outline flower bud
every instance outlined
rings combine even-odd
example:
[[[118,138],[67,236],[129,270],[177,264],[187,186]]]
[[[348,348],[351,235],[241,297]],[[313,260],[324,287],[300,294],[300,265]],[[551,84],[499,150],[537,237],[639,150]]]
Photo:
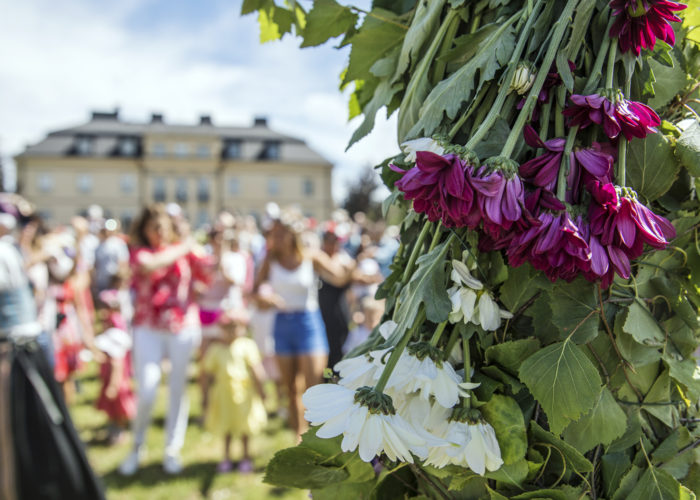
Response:
[[[531,88],[536,76],[536,72],[534,66],[529,63],[519,63],[517,67],[512,81],[510,85],[509,92],[515,91],[520,95],[524,94]]]

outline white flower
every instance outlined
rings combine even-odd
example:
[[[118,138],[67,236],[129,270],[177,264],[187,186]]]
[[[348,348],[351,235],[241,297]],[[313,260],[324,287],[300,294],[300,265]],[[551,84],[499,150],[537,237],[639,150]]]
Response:
[[[378,330],[381,336],[386,340],[389,338],[396,328],[398,326],[397,323],[391,320],[388,320],[379,326]]]
[[[453,323],[456,323],[462,321],[465,323],[471,322],[473,317],[477,295],[471,288],[457,286],[453,286],[447,291],[452,304],[452,310],[447,318]]]
[[[473,277],[465,264],[459,260],[453,259],[452,262],[452,266],[451,279],[458,285],[464,285],[474,290],[480,290],[483,288],[483,284],[477,279]]]
[[[381,412],[371,412],[368,407],[356,401],[356,392],[342,386],[330,384],[321,384],[309,388],[301,398],[306,408],[305,417],[312,425],[321,425],[316,434],[319,438],[330,438],[343,434],[341,445],[342,451],[351,452],[359,448],[359,457],[367,463],[383,451],[391,461],[397,460],[413,463],[412,452],[423,460],[427,455],[427,443],[400,415]]]
[[[418,393],[413,393],[403,398],[396,406],[396,411],[400,415],[416,429],[424,429],[428,432],[431,432],[447,420],[451,412],[451,410],[439,404],[431,404],[430,400],[422,397]]]
[[[340,377],[339,384],[351,389],[356,389],[363,386],[373,386],[379,378],[383,366],[380,361],[387,353],[390,349],[372,351],[367,354],[351,358],[347,358],[340,361],[334,366],[334,370],[339,373]]]
[[[431,138],[425,138],[425,137],[407,141],[401,144],[401,148],[406,155],[404,159],[407,162],[416,162],[416,153],[419,151],[428,151],[440,155],[444,154],[444,148],[436,141]]]
[[[512,318],[513,317],[511,313],[505,310],[500,309],[497,303],[492,298],[488,292],[484,291],[479,298],[477,309],[478,312],[479,322],[484,330],[489,331],[495,331],[500,325],[502,319]]]
[[[519,63],[509,88],[509,92],[515,91],[520,95],[525,94],[532,86],[536,77],[536,72],[533,66],[528,63]]]
[[[450,464],[467,467],[479,475],[483,475],[486,470],[495,471],[503,464],[500,449],[493,427],[489,424],[482,421],[475,423],[451,421],[446,424],[438,435],[452,444],[431,448],[426,463],[440,468]]]

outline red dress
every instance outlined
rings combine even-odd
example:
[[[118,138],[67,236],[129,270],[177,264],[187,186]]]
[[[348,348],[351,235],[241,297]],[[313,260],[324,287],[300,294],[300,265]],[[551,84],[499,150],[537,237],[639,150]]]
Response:
[[[116,421],[130,420],[134,417],[136,410],[136,402],[133,390],[131,384],[131,357],[130,352],[125,355],[123,360],[124,366],[121,377],[118,383],[117,396],[113,399],[106,396],[106,391],[109,384],[112,372],[112,365],[110,357],[100,365],[100,377],[102,381],[102,387],[96,405],[97,409],[106,412],[110,420],[118,420]]]
[[[80,368],[79,354],[83,347],[80,332],[80,325],[74,303],[74,291],[69,280],[63,284],[51,286],[57,302],[57,312],[62,315],[56,329],[53,333],[54,357],[54,376],[58,382],[63,383],[76,371]]]

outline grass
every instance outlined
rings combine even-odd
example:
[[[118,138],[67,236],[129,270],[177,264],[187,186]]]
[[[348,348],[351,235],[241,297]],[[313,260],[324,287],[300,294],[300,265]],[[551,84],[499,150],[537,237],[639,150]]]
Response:
[[[262,482],[264,467],[276,451],[294,445],[294,436],[279,417],[270,418],[265,432],[251,440],[251,453],[254,459],[255,472],[251,474],[240,474],[236,472],[222,474],[216,473],[216,466],[222,457],[222,439],[209,434],[193,423],[201,414],[200,393],[192,377],[188,388],[190,399],[190,421],[182,454],[184,470],[179,476],[168,476],[161,470],[164,442],[164,424],[167,399],[167,387],[164,382],[159,389],[152,422],[146,437],[146,456],[139,471],[132,477],[121,477],[117,471],[119,465],[129,452],[131,445],[130,435],[120,444],[110,445],[105,444],[107,432],[105,414],[93,407],[100,388],[96,365],[92,364],[79,375],[80,392],[71,405],[70,410],[76,427],[86,445],[89,459],[95,471],[102,479],[109,500],[153,500],[230,499],[253,500],[264,499],[299,500],[308,498],[308,492],[271,486]],[[234,460],[240,459],[241,453],[240,443],[236,442],[232,449]]]

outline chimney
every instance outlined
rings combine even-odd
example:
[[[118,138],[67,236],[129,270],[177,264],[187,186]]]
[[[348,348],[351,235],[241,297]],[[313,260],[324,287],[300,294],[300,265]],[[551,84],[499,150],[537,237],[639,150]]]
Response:
[[[202,126],[211,126],[213,125],[211,116],[209,115],[200,115],[200,121],[199,125]]]
[[[164,118],[162,113],[152,113],[151,120],[150,124],[160,124],[164,123]]]
[[[119,108],[115,108],[114,112],[94,111],[92,113],[92,121],[99,120],[106,120],[117,121],[119,118]]]
[[[263,116],[258,116],[254,118],[254,121],[253,126],[256,127],[267,127],[267,118]]]

